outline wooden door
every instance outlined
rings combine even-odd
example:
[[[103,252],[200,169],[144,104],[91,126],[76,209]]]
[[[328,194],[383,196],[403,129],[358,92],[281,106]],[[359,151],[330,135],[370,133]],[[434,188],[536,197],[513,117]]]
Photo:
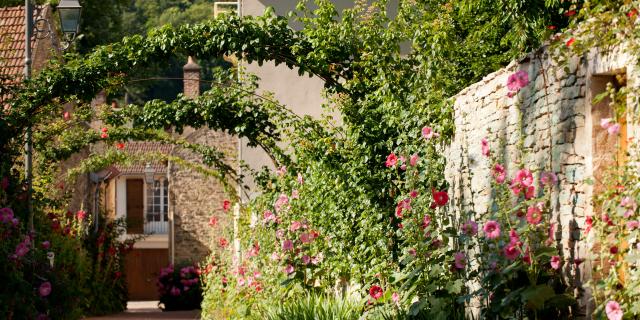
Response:
[[[140,234],[144,233],[144,192],[143,194],[144,183],[142,179],[128,179],[126,182],[126,211],[127,233],[130,234]]]
[[[129,298],[130,301],[141,300],[158,300],[159,298],[156,281],[161,269],[167,266],[169,261],[168,256],[168,249],[134,249],[126,255],[125,268]]]

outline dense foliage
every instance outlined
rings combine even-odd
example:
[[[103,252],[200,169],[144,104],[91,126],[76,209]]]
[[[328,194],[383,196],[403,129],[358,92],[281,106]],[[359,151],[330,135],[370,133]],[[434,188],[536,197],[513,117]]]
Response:
[[[302,2],[292,17],[303,26],[297,32],[288,27],[288,20],[268,12],[262,17],[227,17],[194,25],[156,29],[146,37],[133,36],[44,71],[17,91],[0,119],[0,129],[8,135],[0,137],[0,150],[6,155],[2,173],[16,164],[25,128],[31,124],[37,132],[50,132],[46,124],[60,115],[61,103],[88,100],[101,89],[118,89],[142,67],[181,54],[205,57],[236,54],[251,62],[275,61],[324,80],[328,110],[340,113],[341,120],[296,118],[269,97],[256,96],[254,84],[236,85],[224,78],[201,98],[191,100],[180,96],[174,102],[151,101],[142,106],[130,105],[117,112],[98,114],[106,122],[105,135],[92,131],[61,135],[51,140],[43,139],[39,150],[64,158],[86,145],[102,141],[111,144],[132,137],[176,142],[157,130],[169,125],[203,127],[229,131],[269,150],[279,165],[278,173],[261,175],[263,192],[246,211],[245,253],[241,262],[227,257],[212,257],[206,269],[205,316],[215,314],[219,305],[231,310],[224,316],[243,316],[265,310],[263,304],[277,303],[310,291],[335,292],[362,298],[362,310],[366,315],[390,314],[430,318],[464,318],[467,302],[479,297],[485,316],[564,316],[573,299],[563,295],[565,286],[556,270],[557,248],[542,242],[551,226],[540,222],[548,207],[542,191],[539,198],[529,194],[530,186],[542,190],[552,186],[546,183],[535,186],[533,174],[523,167],[508,188],[496,179],[503,196],[498,198],[497,210],[477,221],[448,205],[442,150],[453,132],[451,108],[447,99],[458,91],[547,39],[553,31],[569,24],[589,16],[627,18],[631,8],[606,1],[581,5],[570,2],[508,0],[494,1],[405,1],[393,19],[386,16],[384,2],[370,6],[362,1],[339,15],[330,1],[318,1],[319,9],[312,11]],[[232,169],[223,165],[215,151],[200,149],[220,178],[235,176]],[[110,147],[101,159],[91,159],[93,168],[124,160],[118,151]],[[588,38],[582,44],[575,38],[554,37],[558,47],[588,48]],[[493,267],[486,269],[471,267],[472,257]],[[476,291],[464,285],[479,279],[485,289]],[[289,146],[284,154],[278,151],[277,140]],[[120,128],[128,120],[134,120],[135,129]],[[470,236],[481,224],[483,238]],[[635,31],[635,25],[620,24],[621,29]],[[505,224],[514,230],[507,235]],[[528,212],[522,218],[518,209]]]

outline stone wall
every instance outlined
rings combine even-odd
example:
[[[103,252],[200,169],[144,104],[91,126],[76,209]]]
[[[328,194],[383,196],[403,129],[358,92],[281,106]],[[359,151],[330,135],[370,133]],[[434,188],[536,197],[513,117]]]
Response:
[[[586,56],[570,58],[565,66],[551,58],[547,48],[543,48],[487,76],[479,82],[465,89],[454,97],[455,135],[450,146],[446,150],[448,161],[446,172],[455,204],[464,212],[472,211],[480,217],[488,213],[492,194],[490,160],[481,154],[481,138],[487,138],[491,147],[492,156],[505,166],[511,178],[516,170],[523,167],[536,171],[534,176],[538,179],[540,171],[552,171],[557,174],[559,181],[551,196],[551,215],[546,217],[556,224],[555,236],[564,262],[563,271],[575,288],[575,294],[581,299],[582,311],[590,313],[586,302],[588,295],[581,286],[589,277],[590,263],[582,261],[587,257],[588,249],[584,236],[585,218],[594,211],[590,200],[597,186],[587,183],[587,179],[597,176],[615,154],[615,138],[606,134],[599,126],[600,118],[611,117],[607,101],[595,106],[591,104],[593,97],[603,91],[607,82],[613,79],[615,74],[626,74],[628,86],[638,87],[638,72],[634,60],[617,50],[606,54],[594,52]],[[528,73],[530,83],[513,97],[508,97],[507,78],[519,69]]]
[[[213,178],[207,178],[202,174],[186,168],[182,168],[175,164],[170,164],[169,175],[170,211],[173,217],[174,261],[178,263],[184,260],[202,261],[211,251],[216,249],[219,237],[224,237],[231,243],[230,235],[223,231],[231,229],[231,212],[223,213],[222,202],[230,197],[224,191],[223,186]],[[212,146],[225,153],[226,157],[225,161],[235,167],[237,156],[238,141],[236,137],[224,132],[210,130],[206,128],[195,130],[191,128],[186,128],[181,137],[192,143]],[[189,61],[184,67],[184,94],[188,97],[194,97],[199,95],[200,68],[193,58],[189,57]],[[201,156],[183,148],[176,147],[172,155],[179,157],[190,162],[202,164]],[[218,217],[219,225],[213,228],[208,224],[212,214]]]

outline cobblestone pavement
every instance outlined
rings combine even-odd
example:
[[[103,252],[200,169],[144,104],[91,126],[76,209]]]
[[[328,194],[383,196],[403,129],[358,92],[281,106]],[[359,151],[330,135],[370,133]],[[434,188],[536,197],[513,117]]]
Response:
[[[142,320],[164,319],[185,320],[200,320],[199,310],[187,311],[183,311],[163,312],[157,308],[157,301],[130,301],[127,306],[127,310],[121,313],[112,315],[98,317],[86,318],[86,320],[108,320],[115,319]]]

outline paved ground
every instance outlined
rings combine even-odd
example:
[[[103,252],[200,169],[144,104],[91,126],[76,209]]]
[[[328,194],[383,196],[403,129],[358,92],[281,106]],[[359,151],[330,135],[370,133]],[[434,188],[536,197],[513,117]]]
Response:
[[[163,312],[157,308],[157,301],[129,301],[127,307],[127,311],[118,314],[100,317],[88,318],[85,320],[110,320],[114,319],[143,320],[163,319],[186,320],[195,320],[200,319],[199,314],[199,310],[191,311],[183,311]]]

